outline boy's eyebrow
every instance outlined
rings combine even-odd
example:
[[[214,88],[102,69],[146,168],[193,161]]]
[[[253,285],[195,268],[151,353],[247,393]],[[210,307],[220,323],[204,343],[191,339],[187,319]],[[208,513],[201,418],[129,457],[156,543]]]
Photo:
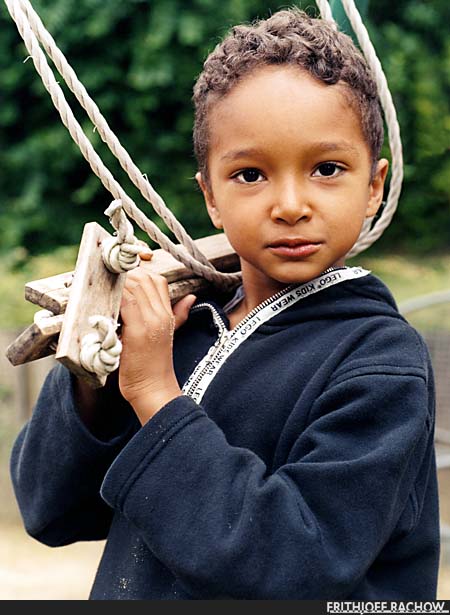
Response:
[[[257,148],[249,148],[247,149],[237,150],[233,150],[229,152],[222,156],[221,160],[231,160],[231,161],[236,159],[254,156],[263,155],[264,151]]]
[[[312,143],[308,148],[315,153],[318,153],[330,151],[347,151],[351,153],[358,153],[357,148],[348,141],[339,141],[335,142],[321,141],[323,142]],[[223,155],[221,160],[228,161],[232,161],[237,159],[260,155],[264,155],[265,151],[258,148],[246,148],[248,149],[233,150]]]
[[[319,152],[326,151],[338,151],[336,150],[344,151],[348,151],[354,153],[358,153],[357,148],[349,142],[345,141],[330,142],[322,141],[324,142],[319,142],[311,145],[311,149]]]

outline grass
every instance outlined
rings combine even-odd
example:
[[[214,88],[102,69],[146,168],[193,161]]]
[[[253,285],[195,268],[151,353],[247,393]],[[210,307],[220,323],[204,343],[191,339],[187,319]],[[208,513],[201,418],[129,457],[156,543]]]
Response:
[[[369,269],[386,283],[391,290],[397,302],[401,302],[407,299],[437,291],[450,290],[450,252],[449,254],[425,256],[403,255],[395,254],[376,256],[359,256],[354,259],[355,263]]]
[[[28,259],[20,248],[13,254],[0,258],[0,266],[2,273],[0,277],[0,329],[18,329],[23,328],[32,322],[34,313],[40,308],[24,300],[24,286],[30,281],[48,277],[60,273],[73,270],[76,261],[77,247],[65,247],[56,249],[51,253]]]
[[[420,256],[391,254],[387,255],[370,257],[362,255],[354,259],[357,263],[371,271],[386,283],[393,294],[398,304],[410,299],[441,291],[450,291],[450,254],[440,255]],[[438,329],[443,331],[450,332],[450,303],[440,304],[406,314],[407,318],[412,325],[424,333]]]

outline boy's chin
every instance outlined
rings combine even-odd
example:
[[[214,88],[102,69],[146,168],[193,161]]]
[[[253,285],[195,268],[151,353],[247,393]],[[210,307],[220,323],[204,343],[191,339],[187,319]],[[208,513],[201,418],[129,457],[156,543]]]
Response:
[[[344,265],[340,263],[326,264],[321,266],[316,264],[317,265],[305,264],[299,265],[288,272],[281,272],[275,277],[276,281],[283,285],[301,284],[306,283],[319,276],[327,270],[334,267],[340,267]]]

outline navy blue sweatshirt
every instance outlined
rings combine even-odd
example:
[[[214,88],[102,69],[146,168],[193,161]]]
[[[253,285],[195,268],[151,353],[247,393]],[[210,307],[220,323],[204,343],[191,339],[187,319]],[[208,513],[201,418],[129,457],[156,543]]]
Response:
[[[46,544],[56,546],[84,540],[108,539],[91,592],[91,599],[402,599],[429,600],[435,598],[439,556],[439,517],[434,445],[434,401],[433,378],[427,350],[422,338],[399,314],[387,288],[371,275],[334,286],[292,305],[260,326],[225,362],[198,404],[185,394],[169,402],[141,429],[133,413],[118,398],[111,403],[111,433],[104,439],[93,436],[79,419],[73,396],[71,374],[59,364],[48,375],[32,417],[16,439],[11,458],[11,474],[27,533]],[[188,322],[177,332],[174,347],[175,370],[181,386],[229,322],[220,305],[207,302],[192,311]]]

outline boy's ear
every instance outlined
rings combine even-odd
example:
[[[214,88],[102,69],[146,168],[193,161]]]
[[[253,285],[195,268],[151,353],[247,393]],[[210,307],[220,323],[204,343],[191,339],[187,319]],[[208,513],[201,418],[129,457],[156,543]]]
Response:
[[[214,198],[212,192],[210,188],[207,184],[202,176],[201,172],[196,172],[195,178],[203,194],[208,214],[215,228],[222,229],[223,227],[220,214],[215,204]]]
[[[366,213],[367,218],[373,217],[377,212],[383,199],[383,192],[389,165],[388,159],[380,159],[377,163],[377,167],[369,187],[369,198]]]

